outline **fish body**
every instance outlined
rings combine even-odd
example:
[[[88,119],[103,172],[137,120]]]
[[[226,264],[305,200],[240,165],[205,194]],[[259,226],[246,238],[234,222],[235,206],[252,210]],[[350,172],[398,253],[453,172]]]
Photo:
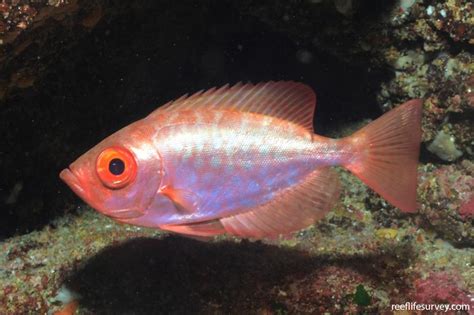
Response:
[[[168,103],[146,117],[128,126],[107,138],[82,156],[61,173],[61,177],[82,198],[97,210],[121,222],[157,228],[195,236],[209,236],[226,233],[244,237],[259,238],[284,234],[306,227],[325,215],[339,195],[338,177],[329,166],[341,165],[350,170],[392,203],[407,212],[416,211],[416,171],[421,133],[420,128],[421,100],[413,100],[390,112],[353,135],[342,139],[331,139],[313,134],[312,124],[315,105],[315,94],[310,88],[300,83],[288,82],[269,82],[256,85],[237,85],[203,92]]]

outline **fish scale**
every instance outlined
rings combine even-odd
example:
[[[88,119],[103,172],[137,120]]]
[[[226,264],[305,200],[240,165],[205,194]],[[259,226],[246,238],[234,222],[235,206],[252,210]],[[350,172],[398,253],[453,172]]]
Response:
[[[340,193],[338,175],[329,167],[339,165],[349,170],[389,202],[407,213],[416,211],[417,166],[421,133],[422,100],[411,100],[394,109],[346,138],[331,139],[314,134],[312,126],[316,97],[312,89],[301,83],[280,81],[249,84],[226,85],[179,98],[162,106],[143,119],[135,122],[108,137],[80,157],[61,173],[60,177],[85,201],[102,213],[120,222],[161,229],[186,235],[205,237],[226,233],[241,237],[264,238],[292,232],[308,226],[324,216],[330,210]],[[118,169],[111,167],[118,161],[125,167]]]
[[[181,121],[174,119],[169,126],[163,126],[156,132],[157,146],[163,161],[163,167],[169,171],[163,180],[163,185],[171,185],[176,188],[195,192],[203,203],[198,212],[193,214],[193,220],[207,219],[221,216],[245,207],[253,207],[266,202],[272,198],[272,193],[285,188],[301,180],[313,170],[316,161],[321,164],[321,160],[315,161],[314,147],[309,133],[285,121],[270,120],[274,127],[269,131],[265,126],[270,122],[267,116],[254,114],[219,111],[203,112],[195,111],[191,113],[180,113]],[[203,179],[193,183],[188,180],[187,175]],[[183,152],[193,152],[188,159],[183,156]],[[234,189],[234,184],[226,186],[227,182],[238,184],[239,190]],[[232,172],[226,172],[227,166],[233,166]],[[200,117],[198,126],[196,124],[196,117]],[[264,178],[259,174],[270,174]],[[200,127],[201,124],[206,125],[205,129]],[[268,150],[260,150],[263,146]],[[179,176],[184,172],[187,176]],[[219,163],[213,164],[218,159]]]

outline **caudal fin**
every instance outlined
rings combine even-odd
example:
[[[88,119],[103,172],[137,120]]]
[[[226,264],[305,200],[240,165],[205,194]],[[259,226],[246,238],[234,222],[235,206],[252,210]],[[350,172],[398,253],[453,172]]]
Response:
[[[415,99],[409,101],[385,114],[346,139],[351,143],[355,150],[354,158],[344,166],[357,176],[365,183],[393,205],[406,212],[415,212],[417,207],[416,200],[417,176],[417,168],[421,138],[421,122],[422,100]]]

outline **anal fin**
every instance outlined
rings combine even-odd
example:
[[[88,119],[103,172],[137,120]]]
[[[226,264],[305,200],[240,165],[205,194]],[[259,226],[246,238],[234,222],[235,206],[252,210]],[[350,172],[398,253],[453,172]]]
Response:
[[[203,222],[185,224],[173,225],[166,225],[160,226],[160,229],[169,231],[181,234],[202,237],[210,237],[222,234],[226,232],[223,226],[220,221],[216,219],[216,220],[205,221]]]
[[[265,204],[246,212],[220,219],[223,227],[227,233],[241,237],[261,238],[272,237],[282,234],[287,234],[309,226],[322,217],[330,210],[333,203],[338,198],[340,189],[338,175],[332,170],[326,167],[317,169],[311,173],[300,183],[295,186],[287,188],[282,191],[274,198]]]

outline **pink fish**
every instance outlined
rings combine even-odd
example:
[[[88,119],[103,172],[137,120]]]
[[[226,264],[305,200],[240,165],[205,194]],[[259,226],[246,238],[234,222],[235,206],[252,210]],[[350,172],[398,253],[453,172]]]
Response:
[[[332,139],[314,134],[312,126],[315,106],[315,95],[312,89],[304,84],[292,82],[268,82],[255,85],[245,84],[215,88],[167,103],[143,119],[135,122],[108,137],[83,155],[61,172],[60,177],[88,204],[109,217],[124,223],[161,229],[194,236],[211,236],[226,233],[242,237],[262,238],[285,234],[307,227],[325,215],[339,196],[338,176],[330,167],[340,165],[349,170],[389,202],[405,212],[416,212],[417,167],[421,134],[421,122],[422,100],[415,99],[399,106],[350,136],[342,139]]]

